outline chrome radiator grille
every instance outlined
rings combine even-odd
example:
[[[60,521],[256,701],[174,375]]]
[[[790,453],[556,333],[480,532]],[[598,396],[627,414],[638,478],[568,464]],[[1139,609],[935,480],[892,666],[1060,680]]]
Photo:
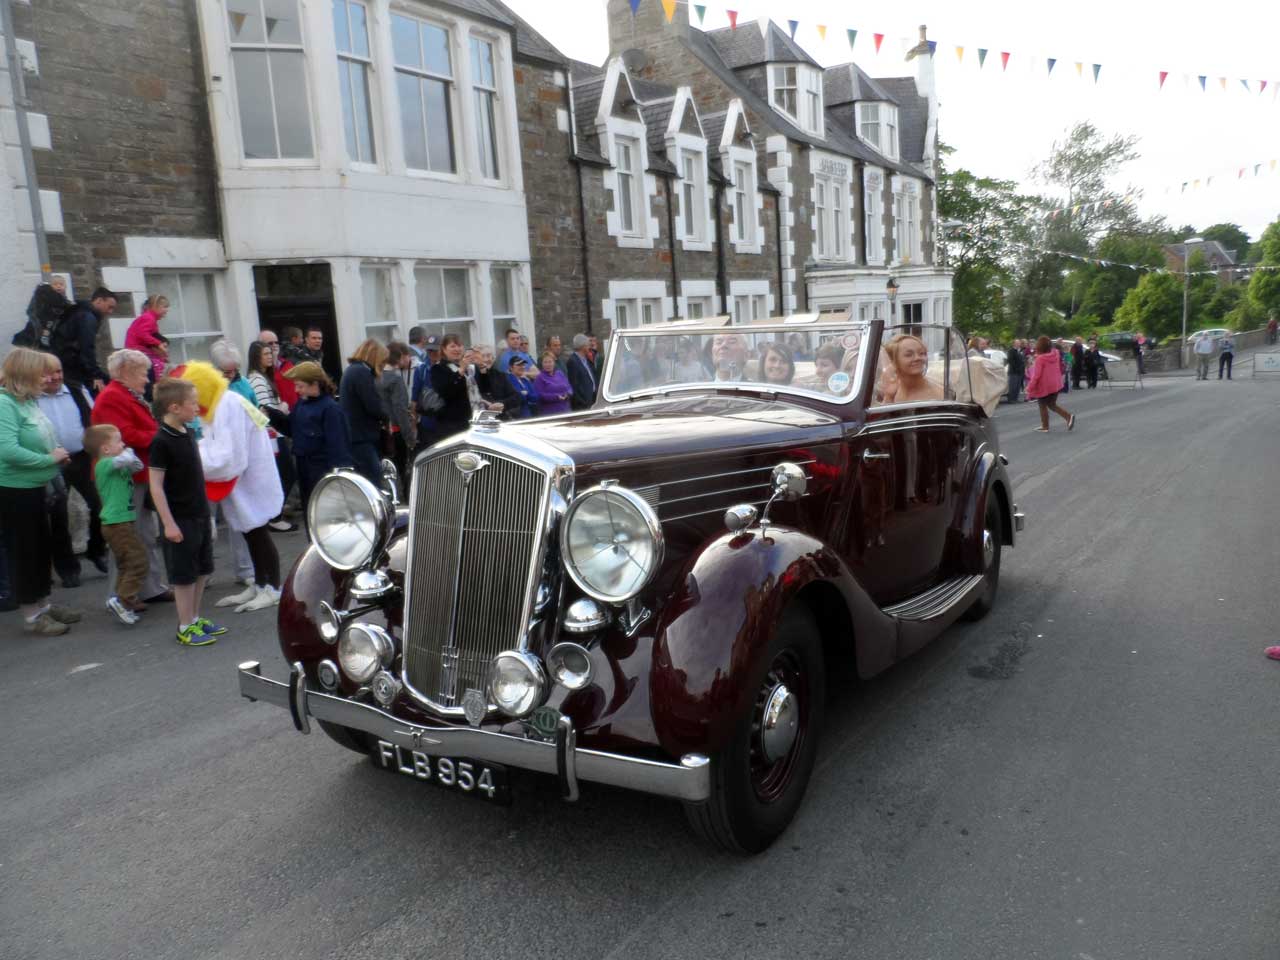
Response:
[[[489,463],[466,479],[454,463],[456,448],[417,465],[412,498],[412,553],[408,570],[404,643],[404,671],[407,684],[430,703],[443,708],[459,708],[468,687],[484,691],[488,665],[497,652],[518,647],[524,629],[533,571],[538,569],[542,524],[549,479],[542,471],[486,451],[475,451]]]

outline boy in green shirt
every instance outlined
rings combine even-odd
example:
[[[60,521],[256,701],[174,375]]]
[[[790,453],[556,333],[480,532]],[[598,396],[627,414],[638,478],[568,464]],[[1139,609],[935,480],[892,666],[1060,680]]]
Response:
[[[146,609],[146,605],[139,600],[138,593],[149,571],[146,550],[135,529],[136,514],[133,505],[133,474],[142,468],[141,461],[131,449],[125,446],[119,429],[110,423],[89,427],[84,434],[85,448],[95,462],[94,477],[101,501],[100,517],[103,537],[116,560],[117,572],[115,592],[107,601],[107,607],[123,624],[132,625],[139,621],[138,613]]]

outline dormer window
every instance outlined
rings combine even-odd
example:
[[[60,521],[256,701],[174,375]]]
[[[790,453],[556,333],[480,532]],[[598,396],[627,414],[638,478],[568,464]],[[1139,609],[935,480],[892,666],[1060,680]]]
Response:
[[[777,64],[770,67],[769,76],[770,101],[776,110],[785,115],[806,132],[823,137],[822,80],[820,70],[801,64]]]
[[[858,104],[858,136],[890,159],[898,159],[898,108],[891,103],[879,102],[870,102]]]

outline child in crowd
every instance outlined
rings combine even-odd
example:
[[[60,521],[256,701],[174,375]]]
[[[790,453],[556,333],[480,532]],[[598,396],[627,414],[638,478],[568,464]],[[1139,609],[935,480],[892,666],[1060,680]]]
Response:
[[[205,584],[213,569],[212,532],[203,471],[195,437],[185,426],[199,415],[196,386],[190,381],[168,378],[157,383],[154,392],[153,413],[161,423],[150,448],[150,494],[163,527],[170,581],[173,586],[178,617],[177,642],[190,647],[212,644],[226,629],[201,616],[199,612]]]
[[[101,502],[102,534],[116,560],[117,574],[114,594],[107,601],[107,607],[125,625],[138,623],[138,614],[147,607],[139,598],[139,591],[149,571],[146,550],[135,529],[136,512],[134,508],[132,475],[142,469],[142,463],[133,450],[125,446],[120,430],[112,424],[100,424],[89,427],[84,434],[85,448],[94,462],[94,478]]]
[[[318,363],[307,361],[292,367],[284,376],[296,384],[299,401],[289,416],[290,431],[304,517],[311,492],[317,482],[334,468],[354,465],[346,416],[333,396],[334,388],[333,382]]]

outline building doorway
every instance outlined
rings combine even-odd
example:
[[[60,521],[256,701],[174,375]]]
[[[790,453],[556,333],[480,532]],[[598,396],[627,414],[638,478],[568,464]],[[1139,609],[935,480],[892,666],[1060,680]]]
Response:
[[[260,327],[274,331],[283,340],[282,330],[292,325],[305,333],[309,327],[318,327],[324,335],[323,365],[327,373],[337,381],[341,376],[342,364],[330,266],[327,262],[302,264],[258,265],[253,268]]]

